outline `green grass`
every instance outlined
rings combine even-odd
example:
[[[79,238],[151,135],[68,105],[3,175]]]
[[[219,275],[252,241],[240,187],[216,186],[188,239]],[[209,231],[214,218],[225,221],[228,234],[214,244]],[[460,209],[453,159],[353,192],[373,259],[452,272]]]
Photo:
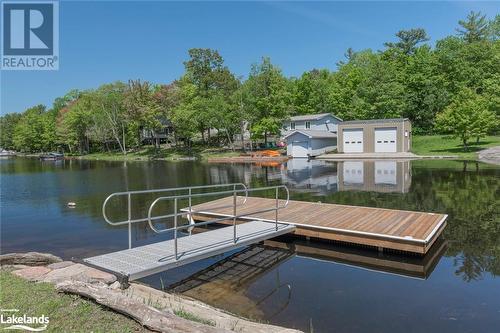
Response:
[[[211,326],[216,326],[216,323],[212,320],[205,319],[198,316],[194,314],[181,309],[177,310],[174,310],[174,314],[178,316],[179,317],[192,321],[200,323]]]
[[[469,159],[473,160],[477,159],[477,152],[484,149],[495,146],[500,146],[500,136],[488,136],[481,139],[479,143],[474,140],[470,143],[467,151],[464,151],[463,146],[459,139],[446,136],[435,135],[433,136],[413,136],[412,152],[418,155],[450,155],[457,156],[462,159]]]
[[[0,270],[0,309],[20,309],[15,315],[39,316],[44,315],[49,317],[49,323],[46,332],[150,332],[132,319],[111,311],[93,302],[75,295],[62,294],[57,292],[52,284],[46,283],[32,283],[16,276],[5,270]],[[1,324],[0,329],[9,325]],[[4,316],[11,314],[3,312]]]
[[[156,159],[157,160],[181,160],[187,158],[194,158],[203,160],[212,157],[228,157],[239,156],[241,152],[214,148],[208,148],[196,146],[190,150],[186,148],[166,148],[156,149],[153,147],[147,147],[134,152],[130,152],[125,155],[119,152],[109,152],[95,153],[79,156],[80,159],[95,160],[122,161],[133,161],[135,160],[140,161]]]

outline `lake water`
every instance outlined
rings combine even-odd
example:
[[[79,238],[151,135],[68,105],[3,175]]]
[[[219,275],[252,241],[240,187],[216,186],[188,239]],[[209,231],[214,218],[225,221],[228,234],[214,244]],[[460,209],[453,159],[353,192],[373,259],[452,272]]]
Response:
[[[80,258],[128,248],[128,227],[112,227],[103,220],[101,210],[102,202],[110,193],[118,191],[238,182],[243,182],[253,187],[284,184],[290,188],[292,199],[444,213],[450,214],[443,238],[426,257],[383,254],[332,243],[313,243],[298,239],[284,238],[198,262],[141,280],[150,285],[183,293],[219,307],[262,321],[315,332],[500,332],[500,168],[482,163],[457,161],[369,162],[334,163],[294,160],[282,165],[269,166],[214,164],[194,162],[114,162],[69,160],[52,162],[18,158],[0,160],[1,181],[1,253],[28,251],[50,252],[65,258]],[[132,239],[135,246],[167,239],[172,235],[156,235],[144,224],[132,226]],[[136,216],[143,214],[151,197],[136,199],[133,208]],[[123,203],[117,201],[109,212],[118,220],[126,212]],[[69,201],[76,202],[76,208],[66,207]]]

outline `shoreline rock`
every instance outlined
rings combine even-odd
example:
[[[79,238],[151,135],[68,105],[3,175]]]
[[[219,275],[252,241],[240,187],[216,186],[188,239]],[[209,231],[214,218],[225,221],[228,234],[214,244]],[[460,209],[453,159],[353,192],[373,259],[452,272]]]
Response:
[[[259,333],[300,333],[301,331],[255,322],[239,317],[196,300],[181,295],[168,293],[136,282],[129,283],[128,288],[123,290],[116,276],[82,264],[66,261],[47,253],[28,252],[0,255],[0,262],[3,266],[12,269],[12,274],[33,282],[44,282],[54,284],[56,289],[61,292],[75,294],[91,299],[98,303],[133,319],[148,329],[159,332],[197,332],[201,333],[224,332]],[[212,325],[186,319],[175,314],[176,310],[189,313]]]
[[[159,332],[197,332],[202,333],[223,332],[230,332],[230,331],[219,327],[215,327],[191,321],[176,316],[173,312],[161,311],[124,295],[120,292],[116,290],[110,289],[105,285],[93,285],[79,281],[65,281],[56,285],[56,290],[67,293],[76,294],[93,300],[98,303],[130,317],[148,329]]]
[[[496,146],[496,147],[489,148],[481,151],[478,154],[478,159],[483,162],[493,164],[500,165],[500,146]]]
[[[31,252],[25,253],[13,253],[0,255],[0,266],[11,265],[17,265],[36,266],[47,265],[61,262],[64,261],[60,258],[51,254],[47,253]]]

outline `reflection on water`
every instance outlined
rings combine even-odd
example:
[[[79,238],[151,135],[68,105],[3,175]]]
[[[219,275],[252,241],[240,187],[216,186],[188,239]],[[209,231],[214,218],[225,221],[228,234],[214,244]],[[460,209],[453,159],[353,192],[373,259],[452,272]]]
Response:
[[[314,193],[327,193],[336,191],[338,181],[336,164],[318,160],[296,159],[292,159],[283,164],[281,171],[281,179],[282,183],[297,190],[304,191],[308,191]]]
[[[446,250],[446,242],[442,239],[438,240],[429,253],[424,257],[417,256],[413,257],[384,253],[378,253],[371,250],[317,242],[313,243],[300,239],[284,236],[277,239],[264,241],[264,244],[254,245],[231,255],[167,287],[170,292],[178,293],[198,299],[215,306],[257,320],[269,320],[286,310],[290,303],[293,295],[294,287],[293,281],[281,281],[278,267],[288,260],[294,257],[304,258],[345,265],[351,267],[412,278],[428,279]],[[275,274],[276,284],[268,286],[270,290],[258,299],[247,293],[251,285],[266,274]],[[270,313],[264,313],[259,305],[272,301],[282,304]]]
[[[442,247],[437,247],[433,256],[400,258],[326,244],[319,246],[300,242],[265,244],[266,252],[255,267],[245,266],[245,260],[238,264],[238,250],[143,279],[147,283],[157,287],[174,285],[180,291],[204,296],[215,305],[227,303],[230,310],[247,314],[266,321],[308,331],[312,324],[315,332],[405,332],[409,331],[472,332],[497,332],[500,322],[500,167],[480,163],[455,161],[370,162],[354,165],[316,161],[290,161],[280,166],[209,164],[194,162],[139,162],[61,161],[54,163],[23,159],[0,160],[1,184],[0,208],[1,224],[1,252],[40,251],[52,252],[65,258],[80,258],[123,249],[128,246],[127,227],[111,227],[102,220],[101,203],[109,193],[118,191],[235,182],[244,182],[252,187],[285,184],[291,189],[291,199],[445,213],[449,214]],[[133,246],[171,238],[169,234],[154,235],[144,223],[133,227]],[[143,216],[151,197],[138,197],[133,206],[136,216]],[[122,202],[116,202],[109,212],[118,219],[126,213]],[[221,270],[221,276],[236,274],[234,278],[218,279],[216,272],[220,260],[232,257]],[[66,204],[70,201],[76,202],[76,208],[70,209]],[[192,276],[201,278],[197,283],[192,282]],[[184,284],[193,288],[182,290]]]
[[[347,161],[338,163],[339,177],[339,191],[357,190],[364,191],[387,192],[396,192],[405,193],[409,191],[411,183],[410,161]]]
[[[320,194],[326,194],[338,191],[351,191],[349,190],[384,192],[396,192],[405,193],[409,191],[411,184],[411,161],[405,161],[382,160],[378,161],[355,161],[333,162],[321,160],[293,159],[284,163],[280,171],[282,182],[298,190]]]
[[[428,253],[424,256],[417,256],[398,254],[389,252],[379,253],[370,249],[365,248],[325,242],[311,242],[301,239],[290,239],[290,237],[281,237],[282,241],[274,240],[265,241],[265,245],[288,249],[299,256],[309,258],[348,265],[354,267],[407,277],[422,279],[426,279],[430,277],[432,272],[447,249],[447,241],[441,238],[437,240]]]
[[[291,286],[280,282],[278,274],[276,286],[271,286],[268,294],[258,300],[254,300],[246,296],[246,289],[260,277],[293,256],[294,252],[289,249],[262,245],[257,245],[246,248],[170,286],[168,290],[196,298],[220,308],[235,312],[248,318],[259,319],[270,316],[265,315],[259,307],[259,305],[275,294],[279,289],[283,288],[289,291]],[[286,308],[286,301],[282,308]]]

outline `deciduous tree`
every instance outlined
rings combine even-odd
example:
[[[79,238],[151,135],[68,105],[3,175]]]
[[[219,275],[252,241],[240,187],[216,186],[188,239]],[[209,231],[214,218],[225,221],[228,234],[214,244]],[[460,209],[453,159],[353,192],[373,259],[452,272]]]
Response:
[[[248,79],[245,83],[245,104],[251,125],[252,134],[256,137],[263,137],[266,143],[268,135],[273,134],[278,134],[281,128],[281,122],[292,112],[292,101],[291,86],[287,80],[283,75],[280,69],[273,65],[269,58],[263,58],[261,63],[253,65]]]
[[[496,125],[497,121],[494,113],[488,110],[487,105],[483,97],[479,96],[468,88],[464,88],[460,92],[448,107],[442,112],[437,115],[436,124],[439,130],[450,133],[455,137],[459,137],[463,144],[464,150],[468,150],[468,144],[472,138],[479,138],[483,137]]]

